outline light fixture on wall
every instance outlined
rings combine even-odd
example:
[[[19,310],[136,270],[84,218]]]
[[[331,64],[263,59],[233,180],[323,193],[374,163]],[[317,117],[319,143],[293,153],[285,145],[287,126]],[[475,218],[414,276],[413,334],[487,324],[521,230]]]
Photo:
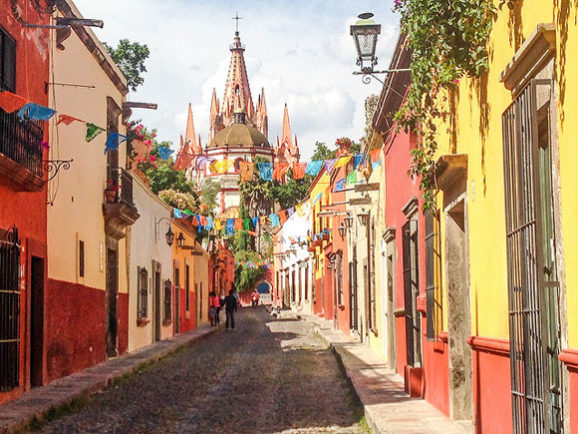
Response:
[[[349,211],[347,214],[347,215],[344,220],[346,225],[347,229],[351,229],[353,225],[353,217]]]
[[[375,76],[375,74],[383,74],[399,72],[406,72],[410,69],[398,69],[379,71],[374,71],[374,66],[378,64],[378,59],[375,55],[378,38],[381,31],[381,25],[376,23],[373,18],[374,13],[363,13],[358,16],[359,20],[355,24],[350,26],[350,33],[353,37],[358,58],[356,62],[360,69],[352,74],[357,75],[363,75],[362,81],[366,84],[371,83],[371,77],[384,84],[382,80]]]
[[[369,222],[369,213],[365,213],[365,212],[357,215],[361,224],[365,226],[367,226]]]
[[[338,228],[339,234],[342,239],[345,237],[347,229],[348,229],[347,226],[346,226],[342,223]]]
[[[175,235],[172,230],[170,222],[170,219],[167,217],[163,217],[161,218],[156,220],[155,223],[155,239],[158,239],[159,226],[161,222],[166,221],[168,222],[168,229],[166,233],[165,234],[165,239],[168,246],[172,246],[172,245],[174,241]]]

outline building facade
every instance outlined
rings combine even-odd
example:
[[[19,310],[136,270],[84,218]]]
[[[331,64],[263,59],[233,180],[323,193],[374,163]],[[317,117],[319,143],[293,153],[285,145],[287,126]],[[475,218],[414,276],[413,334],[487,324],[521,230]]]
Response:
[[[52,79],[57,83],[83,84],[94,88],[53,85],[50,89],[50,106],[58,112],[100,127],[105,130],[90,142],[86,142],[87,125],[77,121],[67,125],[53,118],[50,128],[53,139],[50,148],[50,159],[73,160],[68,171],[61,171],[49,186],[50,205],[48,212],[48,281],[46,295],[46,332],[45,336],[47,375],[48,381],[67,375],[125,352],[128,347],[129,287],[128,271],[130,244],[126,238],[126,229],[138,219],[139,215],[133,201],[132,176],[126,169],[126,142],[121,144],[118,149],[104,152],[107,138],[110,133],[127,134],[122,113],[128,88],[124,77],[99,40],[88,27],[75,26],[69,35],[56,33],[56,38],[51,41]],[[71,1],[59,2],[58,17],[83,17]]]
[[[15,398],[31,387],[46,384],[47,379],[45,330],[47,325],[45,296],[46,288],[47,256],[46,178],[43,161],[48,159],[48,152],[41,144],[50,141],[47,121],[33,121],[25,117],[22,123],[18,118],[16,108],[3,99],[0,110],[0,328],[0,404]],[[50,5],[44,2],[12,1],[2,0],[0,4],[4,13],[0,14],[0,93],[5,91],[22,99],[19,107],[30,101],[48,107],[48,96],[44,83],[49,81],[49,31],[44,29],[24,27],[25,23],[40,25],[50,25],[50,12],[42,9]]]
[[[133,351],[138,348],[148,345],[173,335],[173,289],[172,285],[173,271],[172,247],[167,243],[165,234],[171,226],[170,220],[172,208],[167,205],[155,194],[149,188],[146,180],[134,175],[133,180],[133,188],[134,202],[141,216],[128,231],[127,238],[130,243],[130,251],[127,274],[129,275],[129,310],[128,317],[129,343],[128,350]]]

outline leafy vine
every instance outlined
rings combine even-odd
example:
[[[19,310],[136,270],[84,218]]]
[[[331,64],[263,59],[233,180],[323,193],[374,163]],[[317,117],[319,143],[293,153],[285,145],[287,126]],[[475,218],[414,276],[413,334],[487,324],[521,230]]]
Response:
[[[423,193],[424,209],[435,209],[435,182],[432,175],[435,168],[435,158],[438,147],[437,137],[438,125],[446,120],[450,114],[448,95],[456,91],[460,79],[464,77],[477,77],[487,71],[489,63],[489,53],[487,43],[490,31],[497,12],[492,0],[394,0],[394,11],[400,13],[402,31],[406,36],[407,47],[411,52],[411,86],[404,104],[396,114],[396,120],[402,129],[419,131],[420,139],[418,145],[412,150],[413,162],[410,169],[410,175],[420,177],[420,187]]]

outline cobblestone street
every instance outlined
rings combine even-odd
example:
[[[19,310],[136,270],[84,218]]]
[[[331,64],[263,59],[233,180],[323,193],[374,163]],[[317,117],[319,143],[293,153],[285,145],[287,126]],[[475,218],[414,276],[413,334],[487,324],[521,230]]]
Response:
[[[119,382],[82,404],[81,408],[41,427],[41,433],[87,432],[94,433],[140,433],[147,432],[170,433],[226,433],[325,432],[360,433],[365,432],[359,425],[362,411],[334,356],[321,339],[312,332],[311,325],[299,320],[272,320],[263,308],[241,310],[237,317],[237,328],[233,331],[222,330]]]

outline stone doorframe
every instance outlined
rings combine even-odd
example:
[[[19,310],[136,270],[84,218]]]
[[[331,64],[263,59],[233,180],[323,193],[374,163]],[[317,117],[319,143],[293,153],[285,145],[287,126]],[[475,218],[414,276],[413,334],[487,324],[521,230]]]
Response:
[[[449,389],[450,417],[454,420],[473,421],[473,381],[472,350],[467,341],[471,334],[469,255],[468,212],[467,201],[467,155],[448,155],[440,157],[437,164],[436,181],[443,193],[444,228],[448,315]]]

